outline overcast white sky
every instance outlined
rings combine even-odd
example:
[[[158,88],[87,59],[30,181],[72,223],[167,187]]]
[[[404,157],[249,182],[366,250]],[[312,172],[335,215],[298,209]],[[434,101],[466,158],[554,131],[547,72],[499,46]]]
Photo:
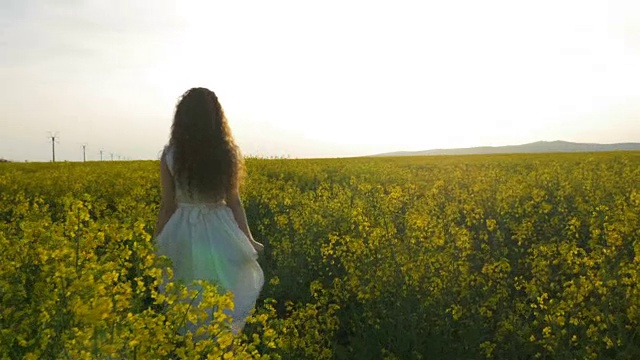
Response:
[[[0,9],[0,157],[16,160],[47,161],[52,157],[48,131],[58,131],[57,160],[82,160],[82,143],[87,143],[87,158],[97,159],[100,151],[137,159],[154,159],[168,139],[176,98],[192,86],[207,86],[218,94],[235,136],[244,153],[264,156],[319,157],[354,156],[392,151],[516,144],[544,140],[609,143],[640,142],[640,1],[564,0],[331,1],[261,1],[1,0]]]

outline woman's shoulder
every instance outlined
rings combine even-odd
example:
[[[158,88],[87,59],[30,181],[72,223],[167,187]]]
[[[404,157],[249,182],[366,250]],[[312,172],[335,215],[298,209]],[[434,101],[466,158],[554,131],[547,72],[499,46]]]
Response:
[[[166,144],[163,148],[161,157],[169,157],[172,155],[173,151],[173,146],[170,144]]]
[[[161,161],[163,161],[168,165],[169,169],[173,172],[173,147],[169,144],[168,144],[164,146],[161,157]]]

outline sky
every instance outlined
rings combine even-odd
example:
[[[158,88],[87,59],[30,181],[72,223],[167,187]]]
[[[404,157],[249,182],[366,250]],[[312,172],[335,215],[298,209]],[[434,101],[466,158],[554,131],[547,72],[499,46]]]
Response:
[[[51,132],[56,133],[56,160],[80,161],[83,157],[82,144],[86,144],[86,160],[98,160],[102,149],[104,158],[156,159],[167,142],[176,101],[189,88],[202,85],[216,92],[226,113],[233,135],[245,155],[301,158],[359,156],[395,151],[413,151],[440,148],[511,145],[552,140],[599,143],[640,142],[640,0],[548,0],[526,1],[502,0],[369,1],[343,0],[304,1],[78,0],[1,0],[0,9],[0,157],[17,161],[51,161]]]

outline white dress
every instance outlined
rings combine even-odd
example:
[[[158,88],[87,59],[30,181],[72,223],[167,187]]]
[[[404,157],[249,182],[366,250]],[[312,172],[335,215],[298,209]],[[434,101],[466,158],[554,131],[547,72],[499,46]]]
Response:
[[[174,280],[188,284],[193,280],[206,280],[216,283],[224,290],[230,290],[234,296],[234,310],[230,314],[232,318],[232,331],[237,334],[241,331],[249,314],[253,308],[264,283],[263,272],[257,261],[257,253],[244,233],[240,230],[231,210],[224,201],[212,203],[190,196],[187,190],[181,188],[175,180],[177,209],[156,239],[158,254],[166,256],[171,259],[173,264]],[[174,165],[172,148],[166,147],[165,152],[167,164],[173,176]],[[192,325],[187,328],[195,330]]]

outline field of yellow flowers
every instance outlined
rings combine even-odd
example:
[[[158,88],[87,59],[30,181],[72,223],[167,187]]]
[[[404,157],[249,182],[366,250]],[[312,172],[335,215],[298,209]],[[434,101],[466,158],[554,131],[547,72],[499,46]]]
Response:
[[[217,292],[214,284],[182,284],[165,281],[166,292],[157,292],[170,263],[154,256],[153,233],[160,197],[158,162],[0,163],[0,359],[199,359],[203,358],[318,359],[579,359],[640,359],[640,152],[621,153],[300,160],[249,159],[242,195],[254,237],[266,245],[261,261],[267,281],[256,310],[241,336],[232,337],[223,310],[232,305],[228,295]],[[187,322],[202,324],[197,334],[181,331]],[[194,296],[203,296],[201,306],[191,306]]]

